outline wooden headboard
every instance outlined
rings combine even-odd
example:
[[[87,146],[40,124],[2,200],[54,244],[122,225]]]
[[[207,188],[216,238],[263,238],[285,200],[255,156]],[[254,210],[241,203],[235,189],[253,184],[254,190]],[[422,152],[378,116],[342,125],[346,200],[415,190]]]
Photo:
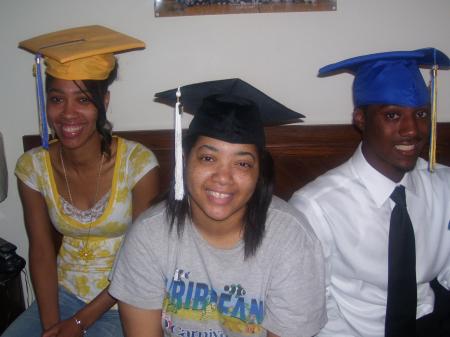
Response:
[[[350,157],[359,143],[360,135],[352,125],[293,125],[289,126],[278,126],[266,128],[267,142],[267,147],[274,159],[276,174],[275,194],[287,200],[292,193],[324,172],[342,163]],[[161,168],[161,181],[163,189],[167,188],[172,175],[173,161],[173,130],[144,130],[140,131],[121,131],[114,133],[125,138],[142,143],[152,150],[158,158]],[[450,123],[438,123],[438,130],[437,155],[438,162],[450,166]],[[40,138],[36,135],[23,136],[24,151],[40,144]]]

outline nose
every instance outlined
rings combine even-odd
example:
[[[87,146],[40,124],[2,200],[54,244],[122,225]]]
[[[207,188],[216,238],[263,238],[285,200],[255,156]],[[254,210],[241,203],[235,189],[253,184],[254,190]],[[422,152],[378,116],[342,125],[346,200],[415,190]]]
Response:
[[[230,183],[232,180],[232,169],[226,163],[222,163],[222,164],[217,165],[216,169],[213,175],[213,181],[218,183],[222,185],[226,185]]]
[[[418,121],[416,117],[414,112],[409,112],[411,113],[404,114],[401,119],[400,130],[400,135],[403,137],[416,137],[419,131],[418,126]]]
[[[67,101],[64,105],[62,111],[62,115],[66,118],[71,118],[76,116],[76,110],[74,104],[71,100],[67,100]]]

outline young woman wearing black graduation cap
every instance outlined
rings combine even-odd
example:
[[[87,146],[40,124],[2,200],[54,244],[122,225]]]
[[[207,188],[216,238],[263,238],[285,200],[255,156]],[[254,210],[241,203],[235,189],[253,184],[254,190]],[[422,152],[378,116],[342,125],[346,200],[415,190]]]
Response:
[[[321,248],[309,225],[286,203],[272,195],[273,177],[273,162],[265,147],[264,124],[281,123],[303,116],[288,109],[248,84],[238,79],[193,84],[181,88],[181,101],[187,111],[195,114],[183,141],[185,182],[175,181],[176,188],[169,193],[166,201],[145,212],[133,226],[126,238],[116,262],[109,291],[118,301],[125,335],[132,336],[311,336],[316,334],[326,321],[324,302],[324,272]],[[156,94],[159,100],[176,106],[176,90]]]
[[[30,245],[30,271],[37,300],[8,328],[3,337],[24,336],[93,336],[100,337],[123,336],[117,308],[113,307],[116,301],[107,292],[109,272],[126,229],[137,215],[151,204],[159,189],[159,182],[156,159],[152,152],[141,145],[121,138],[111,136],[111,126],[105,117],[109,99],[108,87],[117,75],[117,62],[113,53],[145,47],[143,42],[101,26],[89,26],[70,29],[40,36],[20,43],[21,47],[36,54],[37,64],[36,72],[43,146],[26,152],[18,161],[16,171]],[[46,65],[46,109],[40,70],[43,60]],[[57,138],[48,144],[47,119]]]

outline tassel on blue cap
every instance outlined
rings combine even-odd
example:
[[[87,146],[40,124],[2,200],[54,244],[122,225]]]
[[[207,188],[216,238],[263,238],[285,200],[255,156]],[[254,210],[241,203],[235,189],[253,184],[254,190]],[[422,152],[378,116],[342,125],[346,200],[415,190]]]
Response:
[[[434,64],[431,71],[431,103],[431,125],[429,147],[429,155],[428,168],[430,172],[433,172],[436,162],[436,148],[437,130],[436,125],[437,127],[437,77],[438,65],[436,61],[436,50],[434,50]]]
[[[49,146],[49,136],[47,120],[45,104],[45,96],[43,83],[42,76],[42,64],[43,60],[42,55],[36,53],[35,57],[36,67],[36,90],[37,96],[38,110],[40,130],[41,141],[42,147],[48,150]]]

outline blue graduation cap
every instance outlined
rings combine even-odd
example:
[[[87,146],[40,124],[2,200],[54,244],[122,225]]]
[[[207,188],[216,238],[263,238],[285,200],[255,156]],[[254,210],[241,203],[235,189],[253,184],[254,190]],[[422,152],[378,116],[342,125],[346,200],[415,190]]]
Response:
[[[389,104],[416,108],[431,105],[432,117],[432,123],[430,136],[429,168],[432,172],[436,160],[435,156],[436,140],[436,83],[437,69],[448,69],[450,65],[450,60],[444,53],[434,48],[425,48],[411,51],[396,51],[372,54],[355,57],[322,67],[318,72],[321,77],[342,72],[349,72],[355,75],[353,86],[353,99],[355,107],[359,107],[372,104]],[[431,76],[431,89],[428,88],[420,71],[420,67],[432,69]]]
[[[430,93],[420,72],[419,67],[448,69],[450,66],[450,60],[444,53],[434,48],[427,48],[411,51],[397,51],[365,55],[352,58],[322,67],[319,71],[319,76],[326,76],[346,71],[354,74],[353,93],[354,105],[357,107],[372,104],[389,104],[412,107],[418,107],[430,104]]]

